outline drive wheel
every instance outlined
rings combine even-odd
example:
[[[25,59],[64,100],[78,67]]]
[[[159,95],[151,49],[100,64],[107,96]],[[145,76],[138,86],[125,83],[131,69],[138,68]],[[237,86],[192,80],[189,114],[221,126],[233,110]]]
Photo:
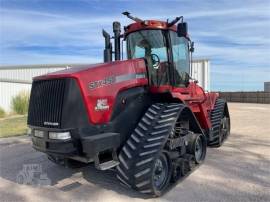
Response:
[[[171,164],[169,159],[166,155],[162,153],[156,160],[155,159],[154,166],[152,179],[154,190],[155,188],[155,193],[162,193],[162,191],[166,188],[168,183],[170,179],[171,173]]]
[[[229,135],[230,133],[230,118],[225,116],[225,114],[221,120],[220,127],[220,142],[223,143]]]
[[[202,136],[201,134],[197,136],[195,143],[195,162],[198,164],[202,162],[205,158],[206,152],[206,142],[204,142],[203,135]]]

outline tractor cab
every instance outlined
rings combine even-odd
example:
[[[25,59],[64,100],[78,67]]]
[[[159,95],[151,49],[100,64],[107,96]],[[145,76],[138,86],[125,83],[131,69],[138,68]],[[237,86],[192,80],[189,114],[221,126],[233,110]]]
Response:
[[[120,24],[116,22],[114,23],[115,43],[115,60],[120,59],[120,45],[118,45],[117,39],[121,37],[126,41],[127,55],[127,59],[144,58],[147,65],[148,77],[150,86],[157,87],[171,86],[176,87],[187,87],[189,83],[189,75],[191,71],[190,56],[193,49],[193,44],[190,40],[187,33],[187,24],[183,21],[183,17],[178,17],[171,22],[167,22],[152,20],[143,20],[132,16],[127,12],[122,13],[136,22],[124,27],[124,34],[120,36]],[[176,24],[180,19],[181,21],[176,26]],[[106,48],[104,52],[106,59]],[[108,55],[107,53],[107,58],[112,58]]]

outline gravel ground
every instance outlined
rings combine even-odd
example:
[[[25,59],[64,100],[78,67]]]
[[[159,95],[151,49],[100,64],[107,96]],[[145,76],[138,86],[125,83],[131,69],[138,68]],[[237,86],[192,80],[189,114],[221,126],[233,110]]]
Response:
[[[150,199],[140,194],[121,186],[116,178],[113,170],[105,171],[96,171],[92,165],[79,169],[73,169],[65,168],[55,165],[48,160],[45,155],[32,149],[29,138],[25,136],[21,137],[7,138],[0,139],[0,201],[96,201],[140,201],[144,200],[151,201],[243,201],[270,201],[270,105],[230,103],[229,107],[231,115],[232,129],[231,136],[223,146],[217,149],[209,148],[205,163],[188,177],[169,192],[160,198]],[[26,164],[37,164],[42,166],[42,173],[49,178],[51,186],[23,185],[16,183],[16,177]]]

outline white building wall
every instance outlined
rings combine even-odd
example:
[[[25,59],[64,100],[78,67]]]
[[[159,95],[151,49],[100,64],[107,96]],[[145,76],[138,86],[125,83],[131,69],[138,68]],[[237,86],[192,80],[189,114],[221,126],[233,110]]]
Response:
[[[28,69],[0,69],[0,79],[9,79],[13,80],[26,81],[31,82],[33,77],[38,76],[36,75],[41,75],[65,69],[66,68],[34,68],[30,69],[30,68]]]
[[[198,85],[199,85],[204,88],[204,90],[208,91],[212,90],[210,88],[210,61],[208,60],[194,60],[192,64],[192,72],[191,77],[194,79],[198,80]]]
[[[10,112],[12,110],[11,108],[11,104],[12,98],[18,94],[22,91],[29,91],[30,93],[31,88],[31,84],[18,83],[0,82],[0,104],[1,108],[3,108],[6,112]]]
[[[270,81],[268,82],[264,82],[264,92],[270,92]]]
[[[68,67],[65,65],[60,66],[62,67],[50,67],[46,65],[40,65],[41,67],[40,69],[38,64],[34,66],[18,66],[0,67],[0,107],[4,109],[7,112],[12,112],[11,105],[12,98],[18,94],[23,91],[29,91],[30,93],[32,80],[33,77],[65,69]]]

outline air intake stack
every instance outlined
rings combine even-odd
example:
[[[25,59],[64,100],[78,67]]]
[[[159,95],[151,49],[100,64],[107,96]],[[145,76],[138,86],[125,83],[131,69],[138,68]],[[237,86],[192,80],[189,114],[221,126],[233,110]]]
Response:
[[[112,45],[110,41],[110,35],[104,30],[102,30],[102,33],[105,39],[105,43],[104,56],[104,62],[111,62],[112,60]]]

